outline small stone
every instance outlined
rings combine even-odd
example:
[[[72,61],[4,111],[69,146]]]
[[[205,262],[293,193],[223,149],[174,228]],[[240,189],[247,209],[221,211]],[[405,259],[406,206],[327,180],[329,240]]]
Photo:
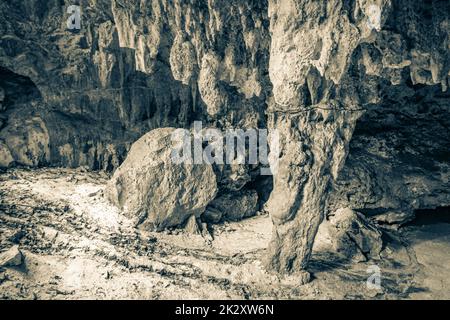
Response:
[[[22,264],[23,260],[23,255],[20,251],[18,246],[13,246],[7,251],[0,254],[0,266],[3,267],[10,267],[19,266]]]
[[[311,280],[311,275],[309,272],[305,271],[302,271],[298,273],[298,274],[300,285],[304,285],[310,282]]]
[[[21,239],[25,236],[25,232],[22,230],[18,230],[18,231],[13,233],[8,239],[10,242],[15,243],[19,243]]]
[[[197,219],[193,214],[191,217],[189,217],[187,222],[185,226],[185,230],[189,233],[191,234],[200,235],[201,233]]]

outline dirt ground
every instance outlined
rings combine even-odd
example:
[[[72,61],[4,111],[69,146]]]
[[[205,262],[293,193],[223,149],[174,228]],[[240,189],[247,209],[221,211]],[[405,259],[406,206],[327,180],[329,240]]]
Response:
[[[314,279],[310,284],[299,286],[294,277],[280,278],[264,271],[261,261],[270,237],[272,225],[268,216],[259,216],[237,223],[226,223],[210,227],[211,237],[190,234],[182,230],[170,230],[160,233],[139,230],[104,199],[102,190],[108,178],[105,173],[89,172],[79,169],[43,169],[37,170],[16,169],[0,174],[0,251],[4,251],[18,243],[25,258],[23,265],[15,268],[0,268],[0,299],[450,299],[450,224],[445,222],[403,228],[398,232],[386,232],[387,245],[380,260],[359,263],[348,261],[332,251],[331,239],[321,230],[316,242],[311,264]],[[367,287],[368,269],[375,264],[381,269],[381,289]]]

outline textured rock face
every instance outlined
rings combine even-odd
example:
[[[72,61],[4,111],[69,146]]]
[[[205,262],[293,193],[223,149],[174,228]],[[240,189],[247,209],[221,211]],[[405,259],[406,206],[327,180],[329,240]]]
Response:
[[[219,121],[218,126],[256,127],[263,119],[265,100],[271,86],[267,74],[269,37],[267,21],[267,4],[263,1],[202,1],[198,2],[154,0],[144,1],[81,1],[81,28],[79,32],[69,32],[66,27],[68,5],[60,1],[47,1],[32,0],[24,2],[1,2],[0,7],[0,67],[1,106],[0,129],[7,127],[16,130],[9,118],[17,114],[23,121],[39,117],[48,131],[49,148],[40,161],[28,160],[23,163],[21,157],[12,156],[18,164],[39,165],[88,166],[93,169],[113,170],[122,162],[131,143],[151,129],[170,126],[181,127],[188,126],[193,119]],[[8,78],[11,83],[12,74],[16,78],[26,77],[36,90],[37,96],[5,105],[4,101],[16,95],[1,79]],[[23,81],[14,81],[22,94],[25,87]],[[35,149],[31,142],[24,148]]]
[[[370,258],[375,259],[380,258],[380,254],[383,248],[382,233],[378,230],[376,226],[366,219],[363,215],[348,208],[341,208],[332,213],[328,221],[324,224],[327,228],[331,239],[333,239],[333,245],[336,251],[342,253],[344,257],[351,258],[358,261],[365,261]]]
[[[317,2],[309,1],[300,2],[285,0],[287,1],[271,1],[269,9],[272,35],[279,34],[283,36],[272,38],[270,69],[274,97],[270,127],[281,131],[282,139],[281,154],[278,173],[274,179],[274,188],[269,201],[268,208],[274,223],[274,234],[270,244],[267,264],[269,268],[282,273],[303,272],[309,259],[315,235],[323,216],[329,181],[332,175],[336,177],[345,160],[348,145],[361,109],[360,97],[354,93],[357,79],[353,78],[347,73],[353,52],[361,40],[361,35],[370,32],[361,20],[351,24],[347,10],[340,1]]]
[[[414,210],[439,207],[450,205],[449,155],[450,139],[448,132],[449,94],[441,92],[440,86],[418,87],[405,85],[397,89],[402,91],[404,96],[399,102],[391,101],[369,108],[357,125],[354,137],[350,144],[350,152],[345,166],[337,182],[334,184],[329,206],[331,211],[343,206],[348,206],[365,213],[381,223],[396,224],[406,222],[414,217]]]
[[[3,142],[0,141],[0,167],[5,168],[5,167],[9,167],[14,161],[14,159],[12,156],[8,146]]]
[[[145,135],[133,144],[125,161],[115,172],[106,190],[107,197],[127,215],[135,219],[137,223],[148,229],[160,230],[164,228],[181,225],[191,216],[199,217],[204,211],[208,203],[216,196],[217,188],[216,177],[211,165],[205,164],[200,165],[188,164],[174,164],[171,157],[171,153],[173,149],[172,134],[175,129],[169,128],[156,129]]]
[[[274,180],[274,188],[268,206],[274,222],[274,235],[269,248],[268,266],[280,272],[302,271],[306,266],[327,199],[330,176],[336,178],[344,163],[350,139],[360,114],[358,110],[392,104],[392,100],[401,103],[407,100],[408,93],[402,90],[409,85],[409,98],[420,95],[418,84],[432,85],[438,84],[446,91],[449,71],[448,60],[448,5],[438,1],[426,6],[404,1],[378,1],[376,5],[379,13],[378,19],[370,8],[374,3],[359,1],[348,3],[337,1],[318,2],[306,1],[275,0],[270,2],[269,11],[272,40],[269,71],[273,87],[273,120],[268,122],[270,127],[282,130],[284,139],[279,173]],[[448,176],[441,173],[446,172],[447,164],[439,164],[439,174],[426,178],[419,174],[417,166],[406,165],[402,168],[411,174],[405,173],[402,181],[390,180],[382,192],[396,191],[391,199],[402,193],[402,189],[409,191],[407,198],[414,205],[413,197],[431,187],[441,202],[448,194],[442,189],[448,182]],[[365,170],[358,170],[349,159],[346,170],[350,179],[358,177],[367,184],[379,184],[368,178],[372,171],[377,179],[387,181],[388,172],[381,170],[383,164]],[[354,200],[363,202],[369,198],[364,192],[372,192],[371,187],[354,191],[358,184],[344,182],[334,198],[334,205],[345,203],[347,199],[342,199],[343,193],[352,196],[356,193]],[[436,145],[441,151],[447,143],[449,134],[443,134]],[[403,174],[395,170],[394,152],[390,152],[390,171],[398,175]],[[386,137],[370,139],[375,146],[382,144]],[[371,149],[366,147],[361,152],[366,154],[360,158],[370,158]],[[393,202],[391,208],[401,208],[402,204]],[[448,101],[440,104],[448,112]],[[369,167],[373,163],[366,161],[360,165]],[[375,198],[384,196],[375,191]],[[408,186],[398,188],[404,181]],[[417,103],[417,98],[414,103],[423,106],[423,101]],[[399,141],[392,149],[399,148]],[[388,202],[381,207],[389,208]],[[414,12],[412,19],[407,16]],[[396,121],[400,126],[401,118]]]
[[[112,171],[122,163],[132,143],[152,129],[163,127],[189,127],[195,119],[221,129],[266,127],[280,132],[279,170],[273,181],[273,191],[267,206],[275,226],[267,266],[280,272],[304,272],[317,228],[325,214],[347,206],[385,223],[401,222],[411,218],[414,210],[449,205],[449,91],[450,5],[449,1],[369,0],[341,1],[250,0],[172,1],[162,0],[80,1],[82,9],[81,31],[73,33],[66,30],[67,4],[57,1],[30,0],[24,2],[2,1],[0,8],[0,168],[17,164],[33,166],[50,165],[81,166]],[[219,191],[229,200],[250,185],[258,190],[251,166],[226,166],[215,169]],[[206,213],[212,221],[219,221],[225,213],[210,206]]]
[[[359,121],[352,141],[350,145],[349,157],[339,179],[334,185],[334,189],[330,201],[330,210],[348,206],[374,217],[378,222],[390,224],[404,222],[413,218],[415,209],[432,208],[449,205],[449,151],[450,141],[448,116],[450,96],[448,91],[449,55],[449,2],[434,1],[426,3],[401,1],[394,1],[393,6],[393,13],[387,17],[382,31],[378,32],[370,43],[362,44],[358,54],[359,63],[366,72],[365,81],[372,89],[363,91],[370,97],[371,104],[366,105],[367,112]]]
[[[6,155],[9,151],[12,160],[20,164],[30,166],[36,166],[40,164],[48,164],[50,155],[49,144],[49,134],[44,122],[39,117],[35,117],[24,120],[17,117],[16,118],[10,117],[9,120],[9,124],[0,134],[0,139],[4,140]],[[4,163],[9,165],[9,164],[8,160]],[[8,159],[7,154],[5,159]]]
[[[16,267],[21,265],[23,261],[23,255],[20,250],[18,246],[13,246],[8,250],[0,254],[0,267]]]
[[[244,218],[254,216],[257,210],[258,198],[256,191],[252,190],[246,190],[235,193],[228,193],[218,197],[210,203],[207,210],[202,218],[206,221],[216,223],[222,219],[234,221],[239,221]]]

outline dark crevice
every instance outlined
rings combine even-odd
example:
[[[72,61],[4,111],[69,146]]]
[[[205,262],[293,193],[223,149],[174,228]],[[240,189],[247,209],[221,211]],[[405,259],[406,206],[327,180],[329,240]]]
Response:
[[[42,98],[40,92],[32,80],[28,77],[23,76],[15,73],[8,69],[0,66],[0,88],[3,89],[4,96],[1,109],[5,110],[16,104],[20,104],[28,102],[32,100],[38,100]]]
[[[441,206],[443,207],[438,207],[434,209],[421,209],[415,210],[415,219],[405,225],[407,226],[419,226],[430,225],[440,223],[450,223],[450,206]]]

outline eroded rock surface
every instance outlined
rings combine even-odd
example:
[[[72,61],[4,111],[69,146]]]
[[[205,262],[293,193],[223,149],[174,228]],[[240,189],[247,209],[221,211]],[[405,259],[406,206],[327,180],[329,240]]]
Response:
[[[369,107],[364,116],[360,119],[350,145],[349,156],[339,178],[333,187],[329,207],[330,212],[341,206],[349,206],[364,213],[384,225],[400,225],[413,219],[415,210],[422,209],[432,209],[437,207],[450,205],[450,174],[449,159],[450,136],[448,130],[450,124],[448,115],[450,96],[449,92],[442,92],[440,86],[414,86],[410,84],[382,90],[392,98],[380,105]],[[395,95],[398,100],[401,90],[402,98],[398,102],[392,100]]]
[[[223,219],[233,221],[238,221],[255,215],[257,211],[258,200],[258,196],[255,190],[245,190],[235,193],[226,193],[223,195],[218,197],[210,203],[206,214],[203,218],[207,221],[212,222],[217,222]]]
[[[345,257],[354,259],[358,261],[365,261],[370,258],[375,259],[380,259],[380,254],[383,248],[382,234],[377,227],[361,214],[348,208],[341,208],[334,212],[329,218],[326,224],[332,240],[335,250],[340,253]]]
[[[199,217],[204,211],[209,202],[213,200],[217,192],[216,176],[210,164],[175,164],[172,160],[172,152],[173,148],[172,133],[176,130],[172,128],[162,128],[153,130],[134,143],[125,161],[115,172],[106,190],[107,197],[129,217],[134,219],[142,228],[160,230],[167,227],[180,226],[191,216]]]
[[[275,225],[267,266],[281,272],[303,272],[307,265],[317,228],[324,215],[342,207],[349,207],[386,223],[401,223],[412,218],[414,210],[449,205],[449,86],[450,10],[448,1],[368,0],[342,1],[248,0],[177,1],[155,0],[144,1],[118,0],[80,1],[82,10],[81,31],[66,31],[67,2],[30,0],[25,2],[2,1],[0,8],[0,167],[53,165],[71,167],[86,166],[91,169],[113,171],[123,162],[133,142],[153,129],[164,127],[189,127],[195,119],[218,128],[267,128],[280,131],[279,171],[274,177],[272,195],[267,205]],[[254,169],[247,166],[228,166],[215,171],[218,188],[230,195],[255,184]],[[113,198],[123,209],[132,208],[134,218],[145,221],[144,200],[131,193],[120,200],[116,190]],[[185,216],[171,206],[168,220],[170,225],[182,222]],[[200,206],[189,212],[197,216],[212,198],[202,197]],[[140,205],[123,207],[128,198]],[[152,177],[143,176],[136,180],[157,182]],[[173,169],[170,176],[179,182],[178,171]],[[219,221],[223,215],[214,212],[211,219]],[[149,188],[141,185],[143,196],[147,198]],[[161,227],[165,224],[153,217],[152,221]],[[194,176],[206,178],[199,170]],[[119,169],[116,176],[128,174]],[[167,211],[160,216],[165,222]]]
[[[23,255],[18,246],[14,246],[12,247],[6,251],[1,253],[0,256],[0,267],[16,267],[21,265],[23,261]]]
[[[67,3],[56,1],[43,2],[36,0],[24,2],[0,2],[0,93],[0,130],[5,126],[15,131],[14,115],[25,121],[39,117],[48,131],[48,148],[42,157],[24,160],[20,155],[12,155],[17,164],[40,166],[49,164],[73,167],[81,166],[112,171],[119,166],[133,142],[152,129],[162,127],[187,127],[193,119],[214,122],[219,127],[236,126],[241,127],[256,126],[264,121],[265,101],[270,92],[270,82],[267,75],[269,38],[266,1],[236,1],[221,0],[196,2],[156,0],[137,2],[130,0],[81,1],[81,29],[75,33],[67,30]],[[25,141],[25,149],[35,149],[33,141]],[[15,101],[18,92],[27,99]],[[6,166],[9,158],[0,164]]]
[[[444,92],[447,88],[449,65],[441,61],[448,61],[448,27],[449,16],[448,3],[434,1],[423,6],[418,2],[396,1],[379,1],[375,4],[367,1],[357,1],[350,3],[339,1],[316,2],[309,1],[273,0],[269,4],[270,27],[272,38],[269,72],[273,86],[273,120],[269,120],[269,127],[281,131],[285,142],[282,146],[279,172],[274,179],[274,188],[268,206],[275,224],[273,237],[269,250],[268,267],[281,272],[303,272],[309,258],[313,241],[324,212],[328,195],[330,178],[337,178],[348,152],[348,146],[361,110],[377,110],[377,107],[407,100],[408,92],[404,87],[409,87],[410,97],[417,96],[424,85],[439,85]],[[412,194],[425,192],[424,185],[430,186],[439,202],[445,200],[447,192],[442,190],[448,181],[445,175],[447,164],[439,165],[438,174],[428,178],[420,175],[418,166],[404,165],[403,171],[410,171],[400,181],[392,177],[388,179],[389,174],[403,175],[396,167],[392,156],[386,167],[393,168],[386,172],[382,164],[372,167],[372,162],[363,160],[360,165],[368,168],[360,179],[363,184],[383,185],[375,179],[386,181],[380,192],[366,187],[365,192],[373,192],[373,196],[362,193],[357,183],[347,183],[333,200],[340,205],[352,197],[357,201],[373,200],[382,207],[396,209],[412,205],[394,196],[407,189],[407,198],[414,203]],[[394,195],[386,197],[396,203],[380,205],[380,200],[391,190],[395,190]],[[439,146],[447,144],[448,134],[439,135]],[[348,172],[358,172],[352,162],[348,161]],[[379,139],[369,138],[375,146],[384,144]],[[423,107],[424,101],[413,99],[414,103]],[[374,154],[374,158],[382,157],[380,148]],[[371,149],[366,146],[360,149],[363,154]],[[443,108],[448,112],[447,98]],[[400,150],[400,142],[394,142]],[[377,10],[371,10],[374,4]]]

